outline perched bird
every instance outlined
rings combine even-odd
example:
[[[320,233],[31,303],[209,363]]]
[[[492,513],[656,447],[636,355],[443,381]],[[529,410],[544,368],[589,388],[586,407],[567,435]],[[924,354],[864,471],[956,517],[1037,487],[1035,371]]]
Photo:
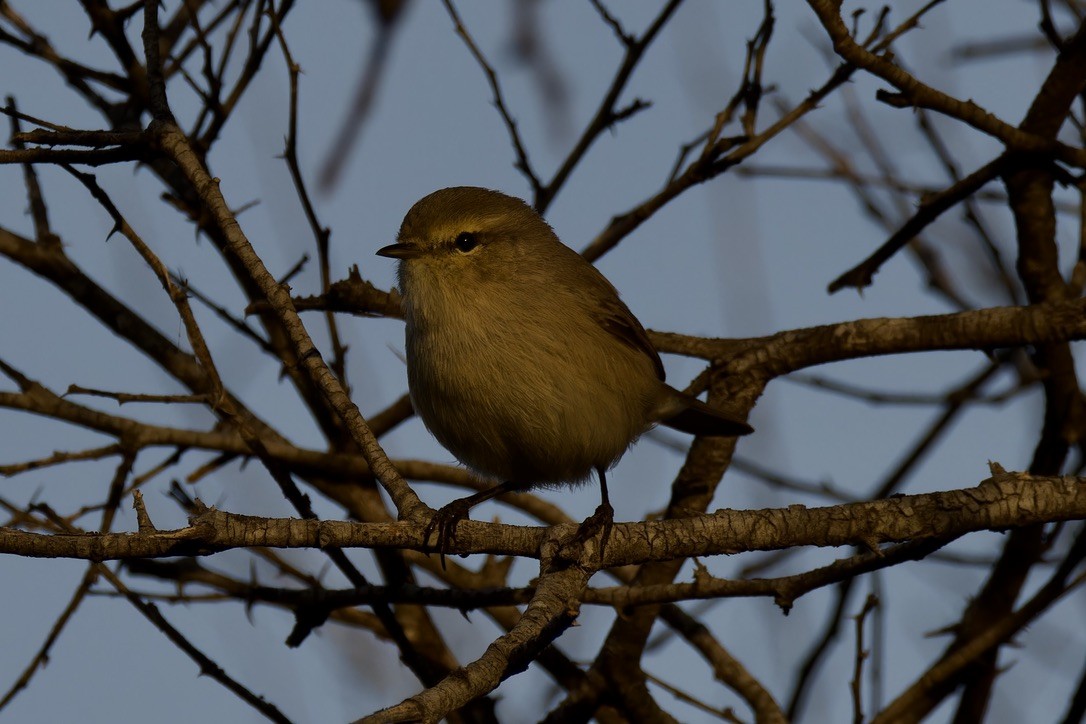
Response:
[[[407,371],[412,405],[432,434],[466,466],[501,483],[443,507],[431,523],[425,538],[437,529],[439,550],[444,554],[456,525],[477,504],[508,491],[583,482],[596,470],[601,488],[601,505],[581,530],[609,532],[612,518],[605,473],[641,434],[657,423],[697,435],[738,436],[754,431],[746,422],[665,384],[663,364],[643,328],[604,276],[578,253],[561,243],[551,227],[523,200],[476,186],[437,190],[417,202],[405,216],[396,243],[378,250],[377,255],[398,259],[398,277],[406,326]]]

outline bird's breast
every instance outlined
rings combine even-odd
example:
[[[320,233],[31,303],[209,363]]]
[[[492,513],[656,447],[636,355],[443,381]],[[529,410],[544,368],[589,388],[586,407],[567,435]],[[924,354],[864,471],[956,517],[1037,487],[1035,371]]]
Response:
[[[609,467],[645,428],[660,385],[648,358],[608,335],[584,308],[552,298],[522,298],[489,290],[485,295],[466,291],[454,298],[416,297],[406,312],[408,369],[412,400],[419,415],[438,440],[466,464],[496,477],[532,483],[550,483],[584,479],[595,467]]]

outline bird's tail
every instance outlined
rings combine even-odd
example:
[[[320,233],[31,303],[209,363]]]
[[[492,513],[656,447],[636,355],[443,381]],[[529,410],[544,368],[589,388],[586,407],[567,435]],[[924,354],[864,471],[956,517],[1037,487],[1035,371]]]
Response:
[[[689,434],[707,436],[737,436],[749,434],[754,431],[751,426],[734,414],[714,408],[698,399],[668,386],[668,398],[660,410],[660,423],[672,428]]]

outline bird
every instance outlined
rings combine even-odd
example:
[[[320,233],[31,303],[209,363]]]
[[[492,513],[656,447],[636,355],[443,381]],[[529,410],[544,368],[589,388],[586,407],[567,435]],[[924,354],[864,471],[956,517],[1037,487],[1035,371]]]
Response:
[[[603,529],[601,549],[610,533],[614,513],[607,488],[607,472],[639,436],[658,423],[694,435],[737,436],[754,432],[746,421],[666,384],[663,362],[640,322],[623,302],[614,286],[584,257],[561,242],[551,226],[525,201],[498,191],[462,185],[438,190],[415,202],[404,218],[395,243],[377,250],[377,255],[398,260],[397,276],[405,325],[405,346],[409,392],[414,409],[432,435],[464,465],[497,484],[440,508],[423,534],[427,544],[436,530],[443,564],[457,525],[475,505],[507,492],[584,483],[596,472],[602,503],[581,526],[584,537]]]

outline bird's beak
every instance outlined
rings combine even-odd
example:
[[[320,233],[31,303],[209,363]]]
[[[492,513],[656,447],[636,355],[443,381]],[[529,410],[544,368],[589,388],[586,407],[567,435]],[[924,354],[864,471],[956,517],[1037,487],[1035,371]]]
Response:
[[[422,249],[417,246],[401,243],[396,243],[383,247],[377,251],[376,255],[384,257],[399,259],[409,259],[419,257],[422,253]]]

